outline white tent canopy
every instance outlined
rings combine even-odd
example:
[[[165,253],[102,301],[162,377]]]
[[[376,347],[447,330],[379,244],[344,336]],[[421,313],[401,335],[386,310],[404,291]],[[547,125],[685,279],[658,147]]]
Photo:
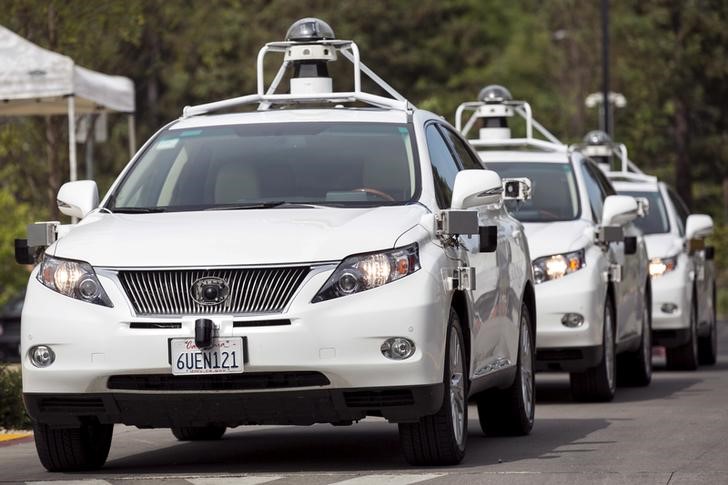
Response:
[[[135,149],[133,113],[135,109],[134,84],[129,78],[102,74],[76,65],[71,58],[42,48],[0,25],[0,116],[69,114],[69,154],[71,169],[71,180],[76,180],[76,152],[75,133],[76,113],[120,112],[129,114],[129,146],[132,155]]]

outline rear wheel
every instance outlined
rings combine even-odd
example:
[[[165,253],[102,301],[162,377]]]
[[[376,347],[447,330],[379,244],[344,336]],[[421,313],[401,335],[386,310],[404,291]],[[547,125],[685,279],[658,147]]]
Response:
[[[718,344],[717,327],[716,309],[715,290],[713,290],[713,303],[712,310],[709,333],[707,336],[699,338],[699,363],[703,365],[714,365],[717,361],[717,348]]]
[[[649,300],[646,296],[642,319],[642,335],[640,345],[638,349],[621,354],[618,358],[618,383],[621,385],[634,386],[646,386],[650,384],[652,376],[652,356],[651,321],[649,307]]]
[[[58,472],[100,469],[107,459],[112,439],[113,425],[109,424],[86,423],[72,428],[53,428],[44,424],[34,423],[33,428],[37,453],[42,464],[49,472]]]
[[[616,362],[614,332],[614,311],[611,298],[608,298],[605,303],[603,322],[603,329],[602,358],[599,364],[582,372],[574,372],[570,374],[571,393],[574,399],[580,401],[602,402],[611,401],[614,397],[616,389]]]
[[[406,460],[413,465],[453,465],[459,463],[464,456],[467,438],[468,407],[467,402],[467,364],[459,318],[456,312],[451,309],[448,327],[445,357],[444,396],[442,407],[436,414],[423,417],[416,423],[399,423],[400,442]]]
[[[220,439],[224,434],[226,430],[226,426],[217,426],[209,425],[211,426],[189,427],[176,427],[170,428],[173,434],[179,441],[211,441]]]
[[[698,357],[699,351],[698,346],[697,323],[697,311],[695,297],[691,306],[689,328],[689,340],[684,344],[674,348],[668,348],[666,351],[666,360],[667,368],[673,370],[696,370],[698,367]]]
[[[476,396],[480,427],[487,436],[516,436],[529,434],[533,426],[535,410],[535,396],[533,342],[529,309],[524,303],[521,310],[519,345],[519,350],[516,376],[512,385],[505,389],[495,389],[483,392]]]

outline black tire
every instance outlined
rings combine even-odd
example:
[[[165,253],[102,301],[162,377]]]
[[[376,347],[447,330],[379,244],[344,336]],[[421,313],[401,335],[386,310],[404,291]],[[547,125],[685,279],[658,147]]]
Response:
[[[616,365],[614,309],[612,301],[608,296],[604,306],[602,356],[601,361],[594,367],[590,368],[583,372],[574,372],[570,374],[570,381],[572,397],[577,401],[590,402],[607,402],[613,400],[616,389]]]
[[[650,385],[652,377],[652,350],[651,327],[651,318],[649,306],[650,299],[645,294],[645,305],[643,310],[642,323],[642,334],[640,344],[637,350],[625,352],[618,357],[617,364],[617,381],[619,385],[627,386],[642,387]]]
[[[219,440],[224,434],[226,430],[226,426],[217,426],[209,425],[211,426],[189,427],[177,427],[171,428],[173,435],[180,441],[210,441]]]
[[[399,423],[400,444],[406,460],[412,465],[427,466],[441,466],[458,464],[464,457],[467,440],[467,428],[468,418],[467,414],[468,368],[460,322],[457,313],[451,308],[446,337],[444,387],[444,397],[442,406],[436,414],[423,417],[416,423]],[[456,349],[451,352],[452,343],[457,343]],[[460,410],[456,418],[455,410]],[[459,402],[455,395],[461,398]]]
[[[479,393],[476,397],[480,425],[483,432],[489,436],[519,436],[528,435],[531,431],[534,423],[535,405],[534,354],[533,356],[534,341],[529,310],[527,306],[522,304],[519,337],[519,351],[517,362],[516,376],[512,385],[505,389],[493,389]]]
[[[37,453],[42,464],[49,472],[58,472],[92,470],[101,468],[107,459],[112,439],[113,429],[113,424],[84,424],[71,428],[52,428],[47,425],[39,423],[33,423],[33,428]]]
[[[718,349],[717,321],[716,312],[716,306],[715,289],[713,289],[713,302],[709,334],[703,337],[699,337],[699,364],[704,365],[715,365],[717,361]]]
[[[682,370],[689,371],[696,370],[699,364],[698,355],[697,314],[697,309],[694,297],[690,312],[689,339],[685,344],[675,347],[666,349],[666,364],[668,369],[673,370]]]

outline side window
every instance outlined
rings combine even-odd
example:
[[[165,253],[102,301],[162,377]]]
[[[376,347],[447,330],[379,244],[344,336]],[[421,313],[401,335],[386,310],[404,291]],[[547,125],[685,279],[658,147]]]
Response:
[[[681,198],[670,188],[668,188],[668,195],[672,204],[677,212],[678,220],[679,231],[681,235],[685,235],[685,227],[687,218],[689,215],[689,211],[687,207]]]
[[[464,169],[483,169],[482,163],[479,159],[466,144],[463,140],[450,129],[442,127],[441,130],[450,141],[461,164]]]
[[[584,161],[581,165],[582,173],[589,199],[593,218],[595,222],[600,222],[601,218],[603,205],[606,194],[599,180],[595,170],[600,170],[591,166],[588,162]]]
[[[616,195],[616,192],[611,184],[601,169],[592,165],[591,168],[595,170],[593,170],[596,178],[600,185],[605,196]]]
[[[451,204],[452,194],[455,178],[459,170],[459,168],[447,144],[438,130],[435,125],[431,124],[426,129],[426,139],[433,172],[434,183],[437,201],[440,208],[449,208]]]

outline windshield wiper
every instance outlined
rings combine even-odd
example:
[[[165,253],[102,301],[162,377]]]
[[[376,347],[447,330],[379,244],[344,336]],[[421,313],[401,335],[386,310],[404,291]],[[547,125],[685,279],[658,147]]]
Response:
[[[215,206],[204,209],[207,210],[237,210],[260,209],[265,209],[279,207],[288,208],[288,207],[311,208],[316,207],[309,204],[293,203],[285,201],[271,201],[269,202],[265,202],[248,204],[232,205]]]
[[[110,212],[115,213],[124,213],[128,214],[143,213],[156,213],[165,212],[166,210],[165,208],[157,207],[120,207],[118,208],[110,209]]]

